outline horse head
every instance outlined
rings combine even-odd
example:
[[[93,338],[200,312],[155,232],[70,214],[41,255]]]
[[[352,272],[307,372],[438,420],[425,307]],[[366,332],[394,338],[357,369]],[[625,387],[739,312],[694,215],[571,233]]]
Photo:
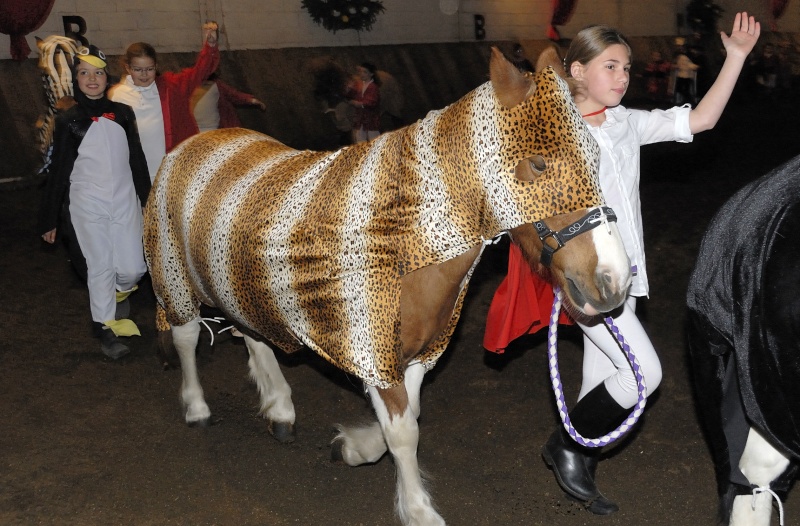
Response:
[[[581,313],[592,315],[611,310],[623,302],[630,282],[630,265],[610,209],[605,208],[598,177],[599,148],[574,104],[568,83],[558,74],[564,71],[557,60],[539,60],[537,74],[522,73],[493,48],[490,66],[490,76],[497,102],[498,139],[491,164],[505,177],[504,187],[511,195],[513,207],[503,206],[503,200],[496,199],[489,208],[489,222],[501,231],[508,231],[532,267],[564,290],[569,303]],[[549,57],[558,56],[548,50]]]

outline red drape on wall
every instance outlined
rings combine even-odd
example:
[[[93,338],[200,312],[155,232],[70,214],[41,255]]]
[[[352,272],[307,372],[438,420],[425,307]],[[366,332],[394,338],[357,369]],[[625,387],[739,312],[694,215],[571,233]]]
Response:
[[[555,26],[567,24],[574,11],[578,0],[553,0],[553,13],[550,24],[547,30],[547,37],[550,39],[555,41],[560,40],[560,36]]]
[[[3,0],[0,4],[0,33],[8,34],[11,40],[10,47],[11,57],[15,60],[25,60],[31,51],[24,36],[39,28],[49,15],[55,0]]]

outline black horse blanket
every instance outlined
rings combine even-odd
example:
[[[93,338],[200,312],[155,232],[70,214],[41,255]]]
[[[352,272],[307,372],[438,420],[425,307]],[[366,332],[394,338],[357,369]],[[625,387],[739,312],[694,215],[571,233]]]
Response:
[[[689,310],[689,340],[698,399],[718,468],[729,459],[728,447],[735,447],[722,431],[724,426],[730,426],[731,413],[725,410],[731,403],[730,392],[737,384],[741,396],[738,402],[748,425],[756,428],[794,459],[800,458],[800,155],[764,176],[746,185],[727,201],[713,218],[702,242],[688,288],[687,303]],[[738,455],[730,454],[730,460],[738,459]]]

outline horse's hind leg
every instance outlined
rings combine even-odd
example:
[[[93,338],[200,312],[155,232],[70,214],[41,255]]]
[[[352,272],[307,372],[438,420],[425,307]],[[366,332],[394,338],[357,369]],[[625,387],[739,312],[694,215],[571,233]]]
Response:
[[[172,327],[172,340],[180,360],[183,380],[180,393],[185,412],[185,421],[191,426],[206,426],[210,420],[210,411],[205,401],[197,370],[196,357],[196,350],[200,329],[198,318],[184,325]]]
[[[272,349],[264,343],[245,336],[245,340],[250,357],[248,364],[251,377],[256,384],[260,394],[261,406],[260,412],[268,421],[268,428],[273,437],[282,443],[294,442],[295,436],[295,410],[291,398],[291,389],[284,377]]]
[[[419,412],[419,385],[422,375],[418,369],[414,369],[410,383],[416,385],[416,390],[409,392],[405,384],[384,391],[371,386],[368,389],[388,448],[394,459],[397,472],[397,483],[396,506],[398,514],[404,525],[427,526],[444,526],[444,520],[433,508],[430,496],[424,486],[417,459],[417,450],[419,439],[419,430],[417,419]],[[419,382],[416,381],[418,373]]]
[[[374,422],[366,426],[350,427],[339,424],[335,425],[339,432],[332,442],[332,449],[331,456],[333,461],[341,461],[351,466],[356,466],[376,462],[387,452],[387,445],[379,422]],[[409,404],[415,418],[419,417],[420,411],[419,394],[421,385],[425,372],[424,367],[419,363],[414,363],[407,368],[404,381],[409,400]]]
[[[760,488],[769,488],[771,482],[781,475],[789,466],[789,461],[787,457],[777,450],[755,429],[751,428],[749,432],[745,448],[739,463],[740,469],[750,482]],[[769,526],[772,512],[772,495],[768,490],[750,495],[739,495],[734,499],[730,522],[730,526]]]

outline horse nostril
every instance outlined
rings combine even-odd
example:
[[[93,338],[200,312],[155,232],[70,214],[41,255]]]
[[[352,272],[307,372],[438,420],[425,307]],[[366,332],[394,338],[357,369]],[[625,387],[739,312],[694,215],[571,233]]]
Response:
[[[613,271],[601,269],[597,271],[597,285],[601,300],[608,305],[614,304],[613,307],[616,307],[622,300],[627,287],[621,287],[617,276]]]
[[[608,297],[610,293],[613,294],[614,290],[614,281],[612,273],[609,271],[599,271],[599,278],[598,282],[599,288],[603,294],[604,297]]]

